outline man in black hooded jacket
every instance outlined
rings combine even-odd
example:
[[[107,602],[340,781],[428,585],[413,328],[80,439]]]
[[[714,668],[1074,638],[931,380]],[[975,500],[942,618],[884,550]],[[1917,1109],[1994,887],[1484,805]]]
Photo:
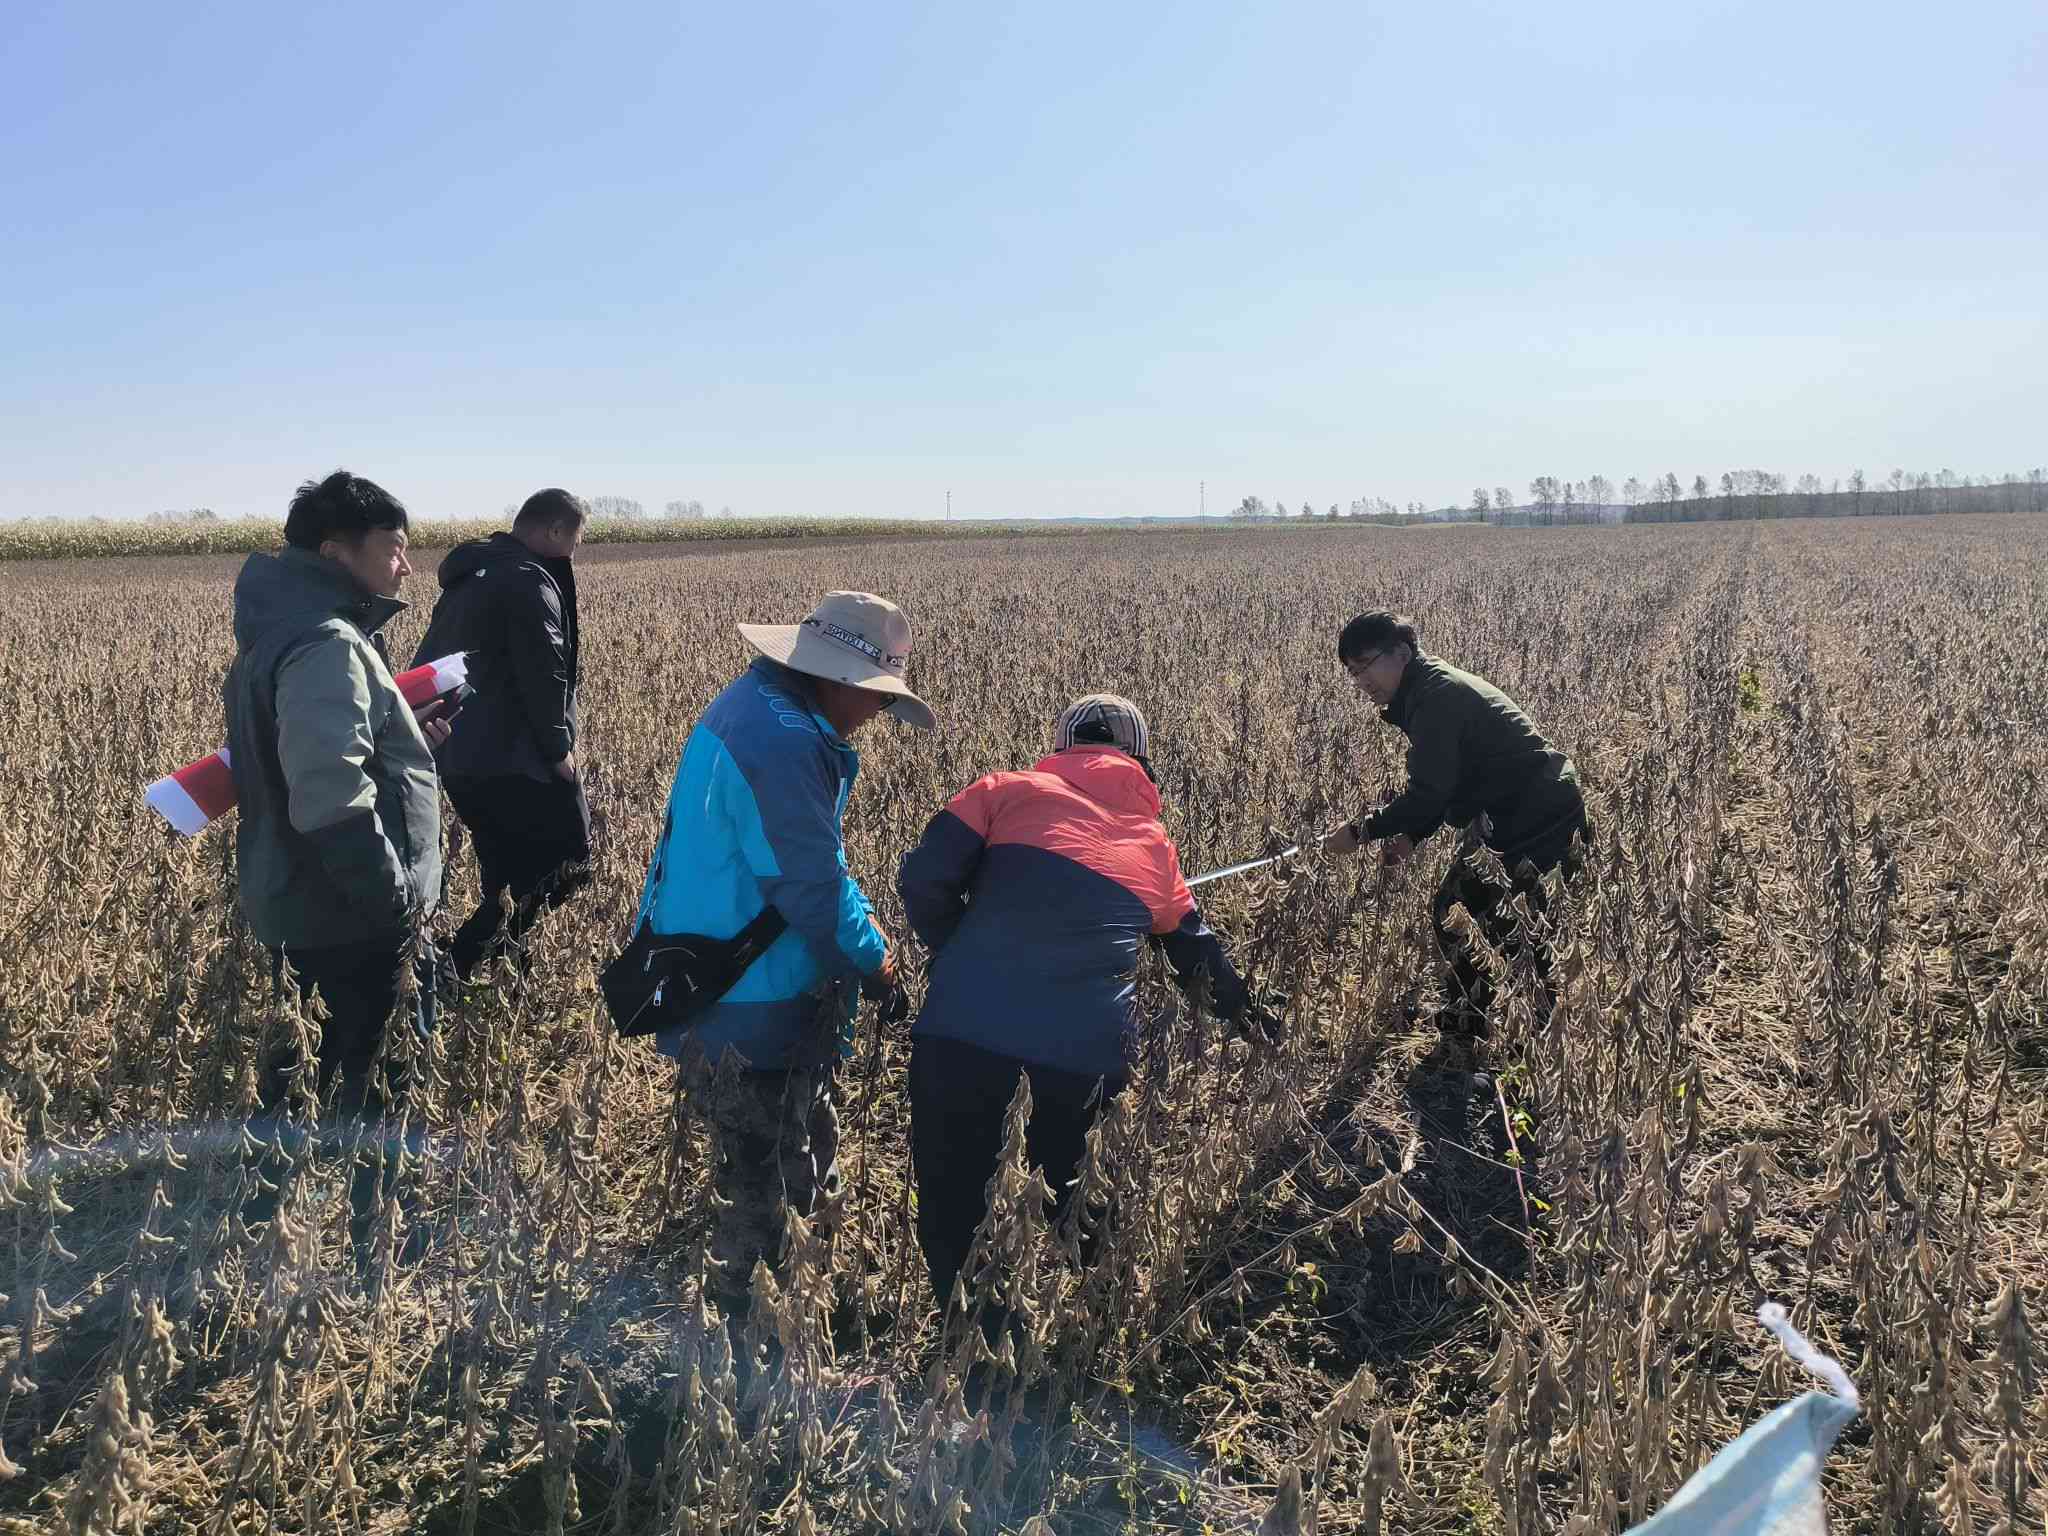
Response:
[[[417,655],[420,662],[466,651],[474,695],[463,708],[462,731],[440,759],[443,782],[478,854],[483,902],[458,931],[449,950],[454,969],[465,979],[525,933],[539,913],[587,883],[591,820],[577,765],[578,616],[573,561],[588,515],[585,503],[565,490],[549,488],[528,497],[509,532],[456,546],[438,568],[442,593]],[[502,915],[501,898],[509,895],[513,909],[508,923]]]

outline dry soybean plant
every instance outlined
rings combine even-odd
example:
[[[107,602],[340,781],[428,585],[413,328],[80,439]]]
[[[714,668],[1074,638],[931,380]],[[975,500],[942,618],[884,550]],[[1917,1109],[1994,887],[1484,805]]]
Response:
[[[1772,1297],[1859,1379],[1867,1411],[1829,1463],[1830,1504],[1855,1528],[2039,1531],[2045,1398],[2035,1340],[2048,1265],[2048,860],[2037,831],[2048,816],[2048,525],[2019,518],[1554,531],[1306,531],[589,552],[584,558],[585,766],[598,831],[595,886],[538,928],[529,959],[447,1008],[430,1038],[393,1031],[380,1066],[403,1108],[380,1136],[326,1126],[303,1075],[273,1122],[254,1121],[263,1064],[321,1027],[317,1001],[283,994],[235,915],[232,837],[176,840],[140,806],[141,784],[219,743],[232,558],[17,564],[0,569],[0,682],[16,711],[0,770],[0,1224],[0,1522],[71,1531],[1616,1531],[1651,1511],[1733,1431],[1802,1385],[1745,1319]],[[1204,890],[1206,912],[1289,1025],[1277,1049],[1238,1039],[1147,961],[1133,1084],[1103,1106],[1066,1216],[1051,1223],[1014,1104],[968,1311],[929,1295],[913,1237],[903,1036],[867,1022],[841,1072],[845,1198],[835,1226],[792,1218],[782,1264],[755,1272],[751,1315],[730,1331],[704,1303],[705,1151],[665,1060],[610,1033],[592,975],[627,927],[685,730],[745,659],[732,622],[794,617],[829,587],[868,587],[903,601],[919,628],[913,679],[943,720],[930,737],[874,727],[847,820],[849,861],[898,933],[894,864],[954,789],[1038,756],[1067,697],[1113,687],[1149,710],[1169,825],[1192,869],[1283,846],[1398,785],[1402,741],[1362,707],[1333,662],[1337,626],[1369,606],[1414,612],[1428,648],[1501,683],[1578,762],[1596,825],[1584,872],[1541,917],[1552,970],[1487,949],[1498,986],[1480,1093],[1443,1068],[1429,902],[1450,838],[1401,869],[1311,859]],[[365,1165],[387,1190],[357,1265],[347,1186]],[[475,900],[472,861],[456,856],[451,905]]]

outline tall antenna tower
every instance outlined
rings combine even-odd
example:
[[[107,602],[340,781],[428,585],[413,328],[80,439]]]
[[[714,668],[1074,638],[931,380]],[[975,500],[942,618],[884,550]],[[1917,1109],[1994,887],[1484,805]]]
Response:
[[[1198,504],[1198,515],[1206,518],[1206,480],[1201,480]]]
[[[951,511],[951,504],[952,494],[949,488],[946,493],[946,503],[945,520],[950,521]]]

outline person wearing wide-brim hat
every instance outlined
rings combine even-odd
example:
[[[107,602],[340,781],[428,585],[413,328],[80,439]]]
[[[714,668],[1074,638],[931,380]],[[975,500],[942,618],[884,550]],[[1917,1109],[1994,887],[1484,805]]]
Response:
[[[737,626],[758,657],[708,707],[687,738],[639,911],[656,933],[734,936],[772,905],[788,926],[729,990],[680,1031],[655,1037],[661,1050],[681,1059],[682,1089],[711,1126],[714,1188],[721,1202],[711,1242],[710,1299],[742,1316],[755,1261],[775,1258],[781,1242],[781,1203],[830,1224],[835,1213],[837,1121],[831,1098],[832,1075],[849,1038],[859,986],[900,999],[894,954],[846,860],[840,824],[859,766],[850,738],[881,712],[926,730],[935,717],[905,681],[914,633],[900,607],[870,593],[832,592],[800,624]]]

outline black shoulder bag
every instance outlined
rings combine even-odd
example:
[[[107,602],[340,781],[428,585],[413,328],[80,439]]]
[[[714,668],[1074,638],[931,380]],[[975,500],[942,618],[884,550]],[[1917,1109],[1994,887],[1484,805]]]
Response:
[[[732,938],[656,933],[650,916],[642,919],[627,946],[599,973],[599,988],[621,1037],[636,1037],[685,1026],[724,995],[786,928],[786,920],[777,909],[769,905]],[[658,895],[664,870],[660,867],[672,827],[665,821],[652,888]]]

